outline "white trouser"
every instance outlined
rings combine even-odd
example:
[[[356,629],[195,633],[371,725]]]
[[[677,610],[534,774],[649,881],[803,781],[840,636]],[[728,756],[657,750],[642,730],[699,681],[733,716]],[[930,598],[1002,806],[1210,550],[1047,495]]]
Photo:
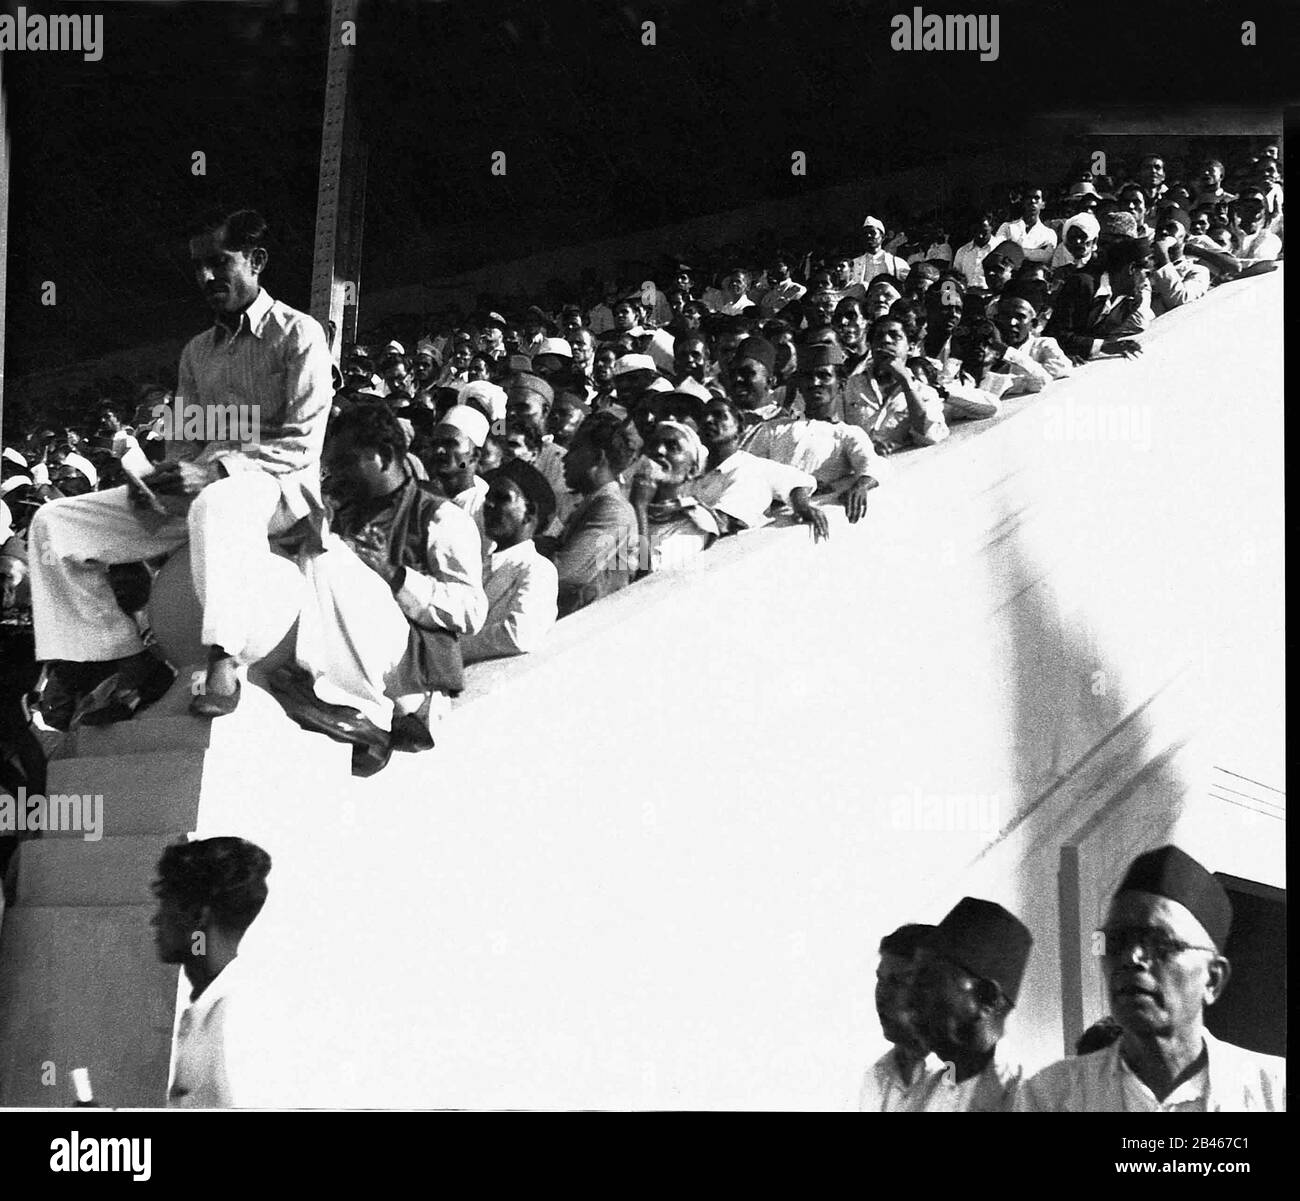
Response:
[[[386,731],[390,726],[395,702],[387,693],[407,652],[409,624],[386,582],[359,558],[337,535],[326,534],[323,553],[300,557],[300,566],[307,584],[298,623],[296,661],[314,677],[316,694],[324,702],[352,707]],[[422,695],[398,700],[399,713],[420,707]]]
[[[105,571],[108,566],[151,558],[190,543],[194,587],[202,608],[202,641],[239,658],[245,653],[256,612],[257,587],[270,552],[267,534],[279,532],[289,523],[278,515],[282,492],[274,478],[264,472],[243,472],[207,485],[194,500],[186,516],[156,521],[132,505],[126,486],[53,501],[38,509],[30,526],[29,555],[37,659],[104,661],[132,655],[143,647],[135,622],[117,604]]]

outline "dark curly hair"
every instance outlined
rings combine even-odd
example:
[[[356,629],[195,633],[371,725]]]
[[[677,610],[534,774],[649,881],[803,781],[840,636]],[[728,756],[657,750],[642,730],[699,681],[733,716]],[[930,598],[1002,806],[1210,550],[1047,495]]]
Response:
[[[266,880],[272,865],[271,857],[265,850],[242,838],[226,836],[172,844],[164,850],[157,866],[158,878],[151,886],[155,896],[175,899],[186,909],[209,907],[217,924],[224,929],[240,933],[246,930],[262,909],[269,893]]]
[[[386,404],[368,403],[355,404],[344,409],[333,422],[330,428],[330,438],[335,439],[350,435],[358,446],[379,451],[381,461],[385,466],[404,457],[408,449],[406,437],[396,417]]]

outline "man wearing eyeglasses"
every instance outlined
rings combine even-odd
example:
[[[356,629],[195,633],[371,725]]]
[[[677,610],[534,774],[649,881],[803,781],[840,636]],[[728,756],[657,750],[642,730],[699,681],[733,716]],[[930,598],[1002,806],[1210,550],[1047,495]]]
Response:
[[[1254,1053],[1216,1039],[1204,1027],[1204,1010],[1221,996],[1230,978],[1230,963],[1223,955],[1232,919],[1229,897],[1213,875],[1183,851],[1170,845],[1137,857],[1114,895],[1098,942],[1112,1013],[1124,1032],[1109,1048],[1052,1064],[1029,1080],[1016,1102],[1018,1111],[1115,1112],[1206,1112],[1283,1111],[1285,1107],[1285,1067],[1283,1059]]]

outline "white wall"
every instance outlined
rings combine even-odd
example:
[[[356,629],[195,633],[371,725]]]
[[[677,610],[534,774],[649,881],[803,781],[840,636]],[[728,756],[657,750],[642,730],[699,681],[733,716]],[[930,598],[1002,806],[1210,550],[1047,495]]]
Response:
[[[258,1047],[269,1100],[296,1105],[819,1108],[852,1105],[861,1068],[879,1048],[871,995],[877,940],[904,920],[936,920],[966,892],[1002,901],[1029,924],[1037,940],[1010,1043],[1036,1065],[1059,1055],[1072,1024],[1097,1016],[1088,960],[1074,970],[1072,1016],[1063,1020],[1058,871],[1063,846],[1077,846],[1084,891],[1067,942],[1095,923],[1097,905],[1131,856],[1175,833],[1212,868],[1284,885],[1280,825],[1228,812],[1204,792],[1208,767],[1249,761],[1262,780],[1282,789],[1281,276],[1232,285],[1157,324],[1141,361],[1096,363],[987,430],[900,459],[863,525],[848,527],[837,512],[830,544],[814,547],[802,528],[752,534],[718,545],[695,573],[644,582],[559,625],[541,654],[480,670],[436,748],[336,794],[291,798],[310,824],[282,830],[269,907],[248,937],[276,1053]],[[1083,423],[1102,420],[1113,436],[1098,441]],[[248,798],[265,814],[278,798]]]

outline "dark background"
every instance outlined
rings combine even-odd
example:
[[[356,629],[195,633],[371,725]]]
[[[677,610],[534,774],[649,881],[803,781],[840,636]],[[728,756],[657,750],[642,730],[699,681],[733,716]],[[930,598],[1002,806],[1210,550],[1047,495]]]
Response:
[[[1293,5],[1187,0],[1177,3],[999,3],[1000,58],[983,64],[976,53],[901,53],[890,50],[890,16],[913,5],[857,0],[368,0],[359,25],[356,94],[370,151],[363,281],[373,291],[580,241],[642,229],[755,201],[870,177],[874,169],[900,167],[1017,142],[1036,113],[1146,106],[1163,114],[1183,105],[1282,104],[1292,95]],[[5,62],[13,162],[7,326],[7,378],[192,332],[206,319],[189,275],[183,233],[189,218],[210,204],[252,204],[270,215],[277,233],[276,294],[305,308],[312,246],[329,5],[325,0],[202,3],[158,2],[39,6],[44,12],[103,12],[103,61],[88,64],[76,53],[8,53]],[[1240,21],[1258,22],[1258,47],[1240,46]],[[489,174],[491,151],[508,151],[508,176]],[[808,153],[808,176],[790,176],[793,149]],[[657,22],[657,46],[641,46],[641,21]],[[924,4],[924,12],[980,11],[971,4]],[[57,306],[39,304],[45,279],[58,286]],[[207,176],[190,174],[195,149],[207,154]]]

